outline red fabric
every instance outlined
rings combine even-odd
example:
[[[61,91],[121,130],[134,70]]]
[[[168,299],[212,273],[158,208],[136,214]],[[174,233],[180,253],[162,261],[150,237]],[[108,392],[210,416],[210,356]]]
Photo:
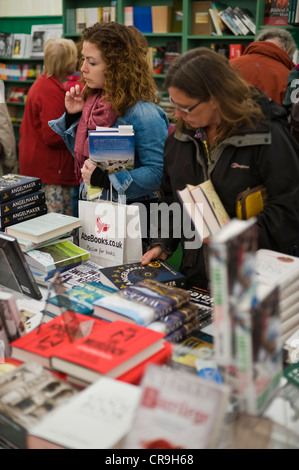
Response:
[[[95,130],[97,126],[107,127],[111,127],[114,123],[117,117],[117,115],[112,108],[110,104],[104,101],[101,96],[101,91],[99,93],[89,96],[86,101],[83,110],[77,129],[74,153],[75,153],[75,171],[78,178],[81,177],[81,169],[83,166],[84,162],[89,156],[88,134],[88,130]]]
[[[67,148],[61,137],[49,127],[48,121],[59,118],[65,112],[65,91],[63,85],[54,77],[46,78],[43,74],[33,85],[29,90],[21,126],[20,131],[19,156],[19,173],[24,175],[40,177],[43,184],[77,185],[79,182],[74,173],[74,158]]]
[[[257,41],[250,44],[245,50],[243,55],[229,61],[232,67],[239,70],[242,77],[250,84],[257,87],[266,93],[267,96],[280,105],[285,97],[288,76],[290,71],[295,65],[288,55],[276,45],[267,41]]]

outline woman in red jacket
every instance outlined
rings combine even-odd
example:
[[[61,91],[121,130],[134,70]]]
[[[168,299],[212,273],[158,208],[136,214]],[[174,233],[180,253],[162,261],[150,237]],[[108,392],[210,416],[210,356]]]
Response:
[[[50,39],[46,42],[44,50],[44,67],[43,74],[29,89],[20,131],[19,154],[19,172],[23,175],[41,177],[46,197],[46,201],[49,212],[58,212],[76,216],[76,208],[73,208],[74,192],[78,189],[78,181],[75,176],[74,169],[74,159],[60,136],[49,127],[48,122],[61,116],[64,111],[65,89],[63,83],[68,75],[76,71],[77,59],[77,47],[71,39]]]

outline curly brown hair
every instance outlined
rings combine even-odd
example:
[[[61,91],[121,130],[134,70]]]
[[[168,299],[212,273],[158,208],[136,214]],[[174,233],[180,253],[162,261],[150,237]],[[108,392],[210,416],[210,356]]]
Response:
[[[103,95],[111,104],[116,113],[120,116],[124,114],[127,108],[135,104],[139,101],[148,101],[158,104],[159,99],[155,82],[143,48],[136,38],[136,36],[128,26],[114,22],[101,22],[85,29],[84,30],[80,41],[82,46],[84,41],[94,44],[100,51],[106,64],[105,75],[105,82],[103,90]],[[98,91],[87,89],[86,93],[90,94]]]
[[[212,99],[216,105],[221,118],[221,122],[217,130],[217,143],[225,139],[235,132],[242,126],[246,124],[254,128],[256,122],[266,120],[259,103],[260,94],[257,90],[249,85],[241,78],[240,74],[231,67],[228,60],[222,55],[207,48],[201,47],[189,51],[184,54],[173,63],[169,69],[165,81],[166,88],[173,87],[180,89],[190,97],[195,98],[199,101],[206,102]],[[178,128],[182,127],[181,118],[178,123]]]

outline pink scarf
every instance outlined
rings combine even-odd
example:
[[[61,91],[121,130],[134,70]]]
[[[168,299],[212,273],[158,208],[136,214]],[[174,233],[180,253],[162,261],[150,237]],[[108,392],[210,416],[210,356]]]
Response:
[[[75,173],[77,177],[81,182],[81,169],[83,166],[85,160],[89,157],[88,134],[88,130],[95,130],[97,126],[111,127],[114,123],[117,117],[117,115],[112,108],[110,104],[103,100],[101,96],[101,91],[95,95],[91,95],[86,100],[78,126],[76,136],[74,152],[75,154]]]

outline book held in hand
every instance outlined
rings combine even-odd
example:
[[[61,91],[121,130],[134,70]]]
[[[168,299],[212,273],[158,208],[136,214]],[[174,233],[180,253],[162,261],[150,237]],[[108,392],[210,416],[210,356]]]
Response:
[[[6,232],[7,234],[23,240],[28,240],[37,243],[45,241],[56,236],[63,235],[82,225],[79,218],[63,214],[50,212],[42,216],[7,227]]]

